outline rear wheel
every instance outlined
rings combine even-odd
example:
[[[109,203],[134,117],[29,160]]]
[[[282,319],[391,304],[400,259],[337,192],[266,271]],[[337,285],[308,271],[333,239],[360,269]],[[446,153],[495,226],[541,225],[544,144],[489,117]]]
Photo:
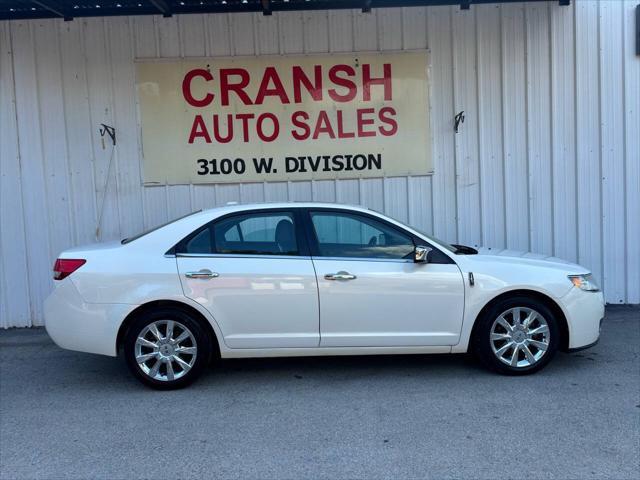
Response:
[[[527,297],[515,297],[495,303],[479,320],[474,332],[473,349],[483,364],[495,371],[505,374],[518,375],[534,373],[545,367],[557,352],[559,341],[559,332],[557,320],[550,309],[543,302]]]
[[[197,320],[179,309],[166,308],[144,314],[136,319],[127,331],[124,343],[124,352],[127,363],[134,376],[148,386],[158,389],[174,389],[186,386],[192,382],[199,376],[209,360],[211,348],[208,336]]]

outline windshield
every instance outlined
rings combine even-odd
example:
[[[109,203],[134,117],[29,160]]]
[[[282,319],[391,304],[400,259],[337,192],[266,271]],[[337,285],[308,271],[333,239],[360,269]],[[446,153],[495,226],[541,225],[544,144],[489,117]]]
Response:
[[[425,237],[430,241],[438,245],[455,254],[458,253],[458,249],[454,246],[436,238],[426,233],[421,230],[414,227],[410,226],[405,223],[401,221],[396,219],[400,223],[406,227],[414,230],[420,234]]]
[[[130,237],[124,238],[126,239],[121,240],[121,244],[124,245],[134,241],[146,235],[177,221],[202,211],[202,209],[200,209],[177,218],[152,228]]]

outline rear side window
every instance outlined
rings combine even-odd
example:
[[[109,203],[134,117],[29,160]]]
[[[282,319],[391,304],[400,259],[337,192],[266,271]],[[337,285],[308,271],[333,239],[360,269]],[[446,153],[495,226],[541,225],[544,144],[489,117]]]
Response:
[[[207,226],[187,239],[183,244],[179,253],[200,253],[266,255],[299,255],[299,250],[296,235],[296,228],[293,212],[257,212],[224,218]]]

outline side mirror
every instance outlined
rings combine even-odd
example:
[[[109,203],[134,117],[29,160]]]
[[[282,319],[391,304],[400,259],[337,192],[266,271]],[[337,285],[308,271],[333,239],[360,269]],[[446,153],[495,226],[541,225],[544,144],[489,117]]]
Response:
[[[417,245],[414,250],[414,263],[428,263],[429,261],[430,253],[432,252],[432,248],[425,246]]]

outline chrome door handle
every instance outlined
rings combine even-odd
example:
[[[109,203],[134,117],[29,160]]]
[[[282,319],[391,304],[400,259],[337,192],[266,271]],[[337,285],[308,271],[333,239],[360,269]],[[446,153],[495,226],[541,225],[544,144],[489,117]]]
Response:
[[[352,280],[357,278],[356,275],[351,274],[345,271],[339,271],[339,272],[332,274],[327,274],[323,277],[327,280]]]
[[[187,278],[202,279],[215,278],[219,276],[219,274],[215,272],[213,272],[207,269],[201,269],[201,270],[194,272],[186,272],[185,275]]]

